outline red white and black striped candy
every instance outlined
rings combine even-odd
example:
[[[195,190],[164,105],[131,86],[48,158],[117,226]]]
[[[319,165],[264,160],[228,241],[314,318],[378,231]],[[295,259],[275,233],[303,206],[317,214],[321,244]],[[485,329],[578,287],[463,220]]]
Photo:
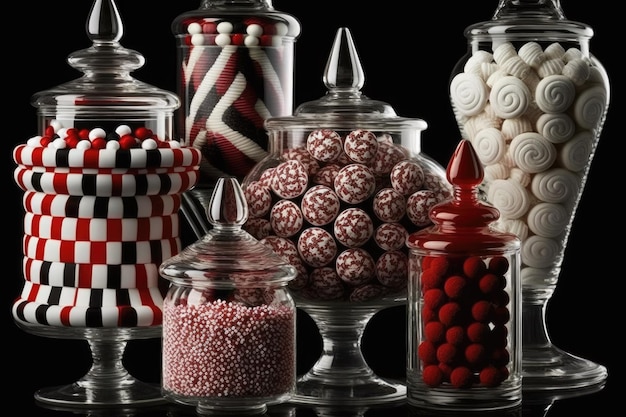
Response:
[[[30,258],[46,261],[57,262],[118,265],[125,264],[137,264],[152,263],[159,264],[164,260],[177,254],[181,248],[181,242],[179,237],[158,240],[131,242],[108,242],[70,241],[46,239],[25,235],[23,239],[23,254]]]
[[[190,147],[174,148],[160,148],[148,150],[139,148],[127,149],[85,149],[69,148],[61,149],[45,147],[37,147],[20,144],[13,150],[13,158],[18,165],[57,168],[93,168],[101,170],[119,168],[157,168],[188,167],[199,165],[201,156],[198,150]]]
[[[39,215],[26,212],[24,218],[24,234],[45,239],[53,239],[69,241],[120,242],[132,242],[163,239],[177,237],[180,233],[179,217],[178,213],[167,216],[161,216],[138,218],[114,219],[92,218],[79,218]]]
[[[129,327],[158,325],[162,323],[162,306],[163,300],[161,292],[157,288],[108,290],[96,289],[83,289],[55,287],[31,283],[26,281],[21,296],[13,303],[12,310],[13,315],[16,319],[26,323],[56,326],[89,327]]]
[[[154,287],[158,287],[161,282],[157,264],[153,263],[137,264],[101,264],[54,262],[24,257],[22,267],[24,279],[33,283],[60,287],[97,288],[128,289],[133,288],[142,289]]]
[[[32,191],[26,191],[23,196],[23,206],[26,211],[34,214],[78,218],[107,218],[111,219],[140,218],[171,215],[179,211],[181,204],[181,196],[177,194],[162,195],[113,197],[87,196],[72,196],[64,194],[50,194]]]
[[[14,172],[14,181],[25,191],[35,191],[53,194],[80,195],[109,196],[159,195],[181,193],[189,189],[195,185],[198,179],[197,167],[191,167],[188,171],[157,174],[150,173],[141,175],[124,173],[107,174],[101,173],[93,173],[89,174],[81,173],[38,172],[20,165]]]

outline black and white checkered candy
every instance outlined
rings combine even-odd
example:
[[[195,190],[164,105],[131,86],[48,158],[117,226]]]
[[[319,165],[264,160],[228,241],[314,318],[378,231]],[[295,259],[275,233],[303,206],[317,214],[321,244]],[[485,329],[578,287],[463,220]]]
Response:
[[[55,216],[39,215],[26,212],[24,218],[24,234],[45,239],[54,239],[70,241],[117,242],[131,242],[155,240],[178,237],[180,233],[180,226],[178,213],[167,216],[160,216],[137,218],[112,219],[94,218],[78,218]]]
[[[42,192],[26,191],[23,196],[23,206],[26,212],[34,214],[78,218],[107,218],[111,219],[134,218],[140,218],[171,215],[177,213],[181,205],[181,198],[180,194],[119,197],[73,196],[58,194],[47,194]]]
[[[155,168],[188,167],[199,165],[201,155],[199,150],[191,147],[146,149],[135,148],[131,149],[82,149],[72,148],[60,149],[44,147],[35,147],[22,144],[14,148],[13,155],[14,161],[19,165],[30,167],[37,166],[43,167],[58,168],[64,167],[69,168],[94,168],[100,170],[119,168]]]
[[[61,287],[126,289],[135,288],[143,289],[159,286],[160,277],[157,264],[153,263],[139,264],[121,264],[113,265],[101,264],[53,262],[24,257],[22,267],[24,279],[33,283]]]
[[[37,284],[26,281],[20,297],[13,303],[12,312],[15,319],[25,323],[55,326],[88,327],[131,327],[160,325],[162,321],[162,308],[163,300],[162,295],[158,288],[138,289],[94,289],[59,287]]]
[[[182,171],[162,173],[103,173],[95,171],[91,173],[59,172],[42,171],[36,167],[32,169],[21,165],[14,170],[14,179],[18,186],[25,191],[36,191],[53,194],[111,196],[159,195],[180,193],[189,189],[197,183],[199,174],[197,167],[188,168]]]
[[[68,241],[52,239],[43,239],[26,235],[23,238],[23,254],[30,258],[46,261],[57,262],[79,263],[116,265],[125,264],[137,264],[152,263],[159,264],[164,260],[177,254],[181,248],[180,237],[156,240],[135,242],[100,242],[78,241]]]

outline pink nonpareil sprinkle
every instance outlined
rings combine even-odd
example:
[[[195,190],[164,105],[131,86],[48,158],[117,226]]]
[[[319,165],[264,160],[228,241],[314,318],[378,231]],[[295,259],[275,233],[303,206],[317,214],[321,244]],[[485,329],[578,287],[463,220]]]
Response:
[[[164,301],[163,342],[163,388],[176,395],[194,397],[266,397],[287,393],[293,388],[295,376],[295,315],[293,307],[263,305],[250,307],[240,303],[217,300],[198,305],[178,303],[169,298]]]

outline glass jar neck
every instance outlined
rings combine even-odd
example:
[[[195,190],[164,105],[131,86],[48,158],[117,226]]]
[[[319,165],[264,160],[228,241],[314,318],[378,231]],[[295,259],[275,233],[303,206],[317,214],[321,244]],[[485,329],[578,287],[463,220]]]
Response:
[[[564,19],[565,17],[560,4],[560,0],[500,0],[497,8],[493,17],[495,19],[504,19],[512,17],[517,18],[536,18],[559,19]]]

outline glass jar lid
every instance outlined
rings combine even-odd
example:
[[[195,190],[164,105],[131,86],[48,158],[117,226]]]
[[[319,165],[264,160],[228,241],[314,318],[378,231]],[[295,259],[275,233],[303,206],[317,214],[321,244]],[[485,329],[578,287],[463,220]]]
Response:
[[[228,289],[235,287],[256,287],[286,283],[297,275],[296,269],[276,254],[267,246],[260,242],[242,228],[248,217],[248,208],[244,194],[237,180],[232,177],[219,177],[213,191],[207,210],[208,221],[213,228],[199,240],[185,248],[178,254],[162,263],[160,267],[160,275],[176,284],[202,287]]]
[[[178,96],[133,78],[130,73],[143,66],[146,60],[139,52],[125,48],[119,42],[123,35],[123,25],[117,8],[113,0],[95,0],[86,23],[87,37],[94,43],[88,48],[76,51],[68,56],[67,61],[71,66],[84,74],[80,77],[48,90],[35,93],[30,103],[38,109],[39,114],[48,120],[55,119],[75,121],[91,119],[118,120],[122,118],[131,118],[139,121],[160,112],[171,113],[181,105]]]
[[[276,130],[300,128],[307,129],[313,129],[321,127],[352,128],[357,125],[365,129],[369,128],[398,130],[412,128],[422,131],[428,127],[424,120],[399,117],[391,105],[385,102],[371,99],[364,95],[361,90],[365,83],[365,76],[350,30],[345,27],[340,27],[337,31],[325,69],[323,76],[323,81],[327,89],[327,93],[319,99],[303,103],[297,107],[292,116],[270,118],[266,120],[265,125],[269,130]]]

